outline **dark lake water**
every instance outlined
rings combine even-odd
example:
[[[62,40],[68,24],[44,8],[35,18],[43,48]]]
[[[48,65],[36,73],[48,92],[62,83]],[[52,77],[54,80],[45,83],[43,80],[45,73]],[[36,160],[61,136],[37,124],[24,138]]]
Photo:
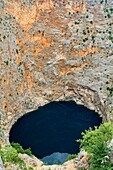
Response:
[[[46,156],[56,152],[73,154],[79,152],[79,144],[74,140],[81,138],[81,133],[90,127],[98,126],[103,121],[95,111],[92,111],[81,105],[77,105],[75,102],[71,101],[68,102],[53,102],[41,107],[37,110],[29,113],[20,118],[13,126],[10,132],[10,139],[9,137],[10,142],[16,142],[20,143],[23,147],[25,149],[30,147],[34,155],[39,158],[42,158]]]

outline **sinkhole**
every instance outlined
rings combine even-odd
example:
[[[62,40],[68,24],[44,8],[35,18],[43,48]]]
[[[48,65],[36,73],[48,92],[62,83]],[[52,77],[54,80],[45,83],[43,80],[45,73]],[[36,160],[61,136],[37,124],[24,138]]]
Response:
[[[18,120],[12,127],[10,131],[9,138],[10,143],[15,142],[15,143],[19,143],[24,149],[31,148],[33,154],[44,162],[46,162],[50,165],[56,163],[54,162],[60,163],[64,163],[69,154],[74,154],[79,152],[79,143],[74,140],[76,140],[81,138],[81,133],[88,129],[90,127],[94,128],[94,126],[98,126],[102,123],[102,118],[100,118],[99,114],[94,111],[90,110],[82,105],[78,105],[73,101],[64,102],[66,101],[61,101],[57,102],[52,102],[41,107],[40,107],[36,110],[29,113],[28,113],[20,118]]]

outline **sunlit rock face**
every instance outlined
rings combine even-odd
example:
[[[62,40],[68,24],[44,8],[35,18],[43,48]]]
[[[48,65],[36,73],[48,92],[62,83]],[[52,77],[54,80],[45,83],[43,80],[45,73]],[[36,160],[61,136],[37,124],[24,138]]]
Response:
[[[96,111],[103,116],[103,120],[112,119],[113,117],[113,99],[112,95],[109,95],[109,90],[112,86],[113,64],[113,52],[112,54],[113,45],[112,34],[113,26],[112,22],[113,16],[111,9],[113,1],[111,0],[101,3],[100,1],[80,0],[72,1],[74,0],[33,0],[29,1],[25,0],[18,1],[6,0],[1,0],[0,3],[0,71],[0,96],[1,134],[1,142],[7,142],[10,129],[17,119],[26,113],[36,109],[41,106],[52,101],[69,100],[73,100],[88,107],[89,108]]]
[[[79,152],[79,144],[76,140],[81,138],[81,133],[90,128],[90,127],[94,128],[94,126],[99,126],[103,119],[99,117],[99,114],[94,111],[90,110],[85,107],[81,105],[77,105],[74,101],[65,102],[61,101],[62,102],[52,102],[42,107],[41,107],[37,110],[29,113],[20,118],[12,127],[11,131],[10,132],[10,139],[9,137],[10,142],[20,143],[23,147],[25,149],[29,148],[30,147],[32,151],[35,156],[41,159],[49,164],[60,163],[64,163],[69,154],[75,154]]]

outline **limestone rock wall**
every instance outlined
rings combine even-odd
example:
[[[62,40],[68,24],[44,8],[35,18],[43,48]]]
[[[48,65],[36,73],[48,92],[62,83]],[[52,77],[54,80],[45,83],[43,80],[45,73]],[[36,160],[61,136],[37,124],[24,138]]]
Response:
[[[41,106],[51,101],[68,100],[73,100],[90,108],[95,110],[102,116],[104,122],[108,119],[113,119],[113,95],[111,95],[109,89],[113,88],[113,18],[113,4],[112,0],[108,0],[107,3],[99,1],[96,2],[87,0],[75,0],[77,1],[69,0],[35,0],[0,0],[0,106],[1,142],[7,142],[10,128],[15,121],[24,114]]]

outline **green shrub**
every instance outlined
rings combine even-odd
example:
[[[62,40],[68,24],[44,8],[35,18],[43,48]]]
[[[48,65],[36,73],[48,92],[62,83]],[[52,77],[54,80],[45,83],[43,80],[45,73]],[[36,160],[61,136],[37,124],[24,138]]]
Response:
[[[9,145],[4,146],[6,147],[0,149],[0,154],[3,161],[4,166],[7,167],[8,162],[10,164],[15,164],[19,166],[21,170],[27,170],[26,166],[23,160],[22,160],[18,157],[18,153],[16,149]]]
[[[83,34],[86,35],[86,31],[84,30],[83,29]]]
[[[77,157],[77,155],[76,154],[72,154],[68,156],[66,160],[67,161],[68,161]]]
[[[102,0],[100,1],[101,5],[104,1]]]
[[[111,18],[111,16],[108,12],[108,16],[107,14],[108,18]]]
[[[113,87],[109,88],[108,86],[107,89],[109,92],[109,96],[111,96],[112,98],[113,94]]]
[[[113,11],[113,8],[111,6],[110,10],[112,14]]]
[[[90,24],[93,24],[93,21],[90,21]]]
[[[48,165],[48,163],[47,162],[43,162],[43,165]]]
[[[75,25],[80,23],[79,22],[79,21],[75,21]]]
[[[56,165],[62,165],[62,163],[56,162],[53,163]]]
[[[85,38],[84,37],[83,42],[86,42],[88,40],[88,36],[87,38]]]
[[[90,166],[90,170],[96,170],[94,169],[99,170],[112,170],[113,168],[113,167],[110,161],[108,156],[109,152],[109,150],[105,143],[101,141],[99,141],[97,146],[96,144],[94,148],[93,146],[93,155],[91,155],[89,156],[91,165]]]
[[[22,147],[19,143],[11,143],[11,146],[16,149],[18,153],[24,153],[24,151]]]
[[[32,156],[31,148],[29,148],[23,151],[27,154],[27,155]]]
[[[30,156],[32,156],[32,153],[30,148],[24,150],[22,147],[19,143],[12,143],[12,145],[11,143],[12,147],[16,149],[18,153],[20,153],[24,154],[24,153]]]
[[[112,139],[113,135],[113,124],[111,122],[107,122],[105,123],[100,125],[98,129],[96,126],[94,130],[90,129],[85,131],[85,133],[82,133],[82,139],[78,140],[79,143],[80,141],[80,147],[86,151],[87,151],[89,158],[90,166],[90,170],[112,170],[113,168],[113,167],[109,159],[109,154],[110,150],[107,146],[107,143]]]
[[[3,62],[6,63],[4,64],[8,65],[8,60]]]
[[[2,22],[2,18],[0,18],[0,24]]]

